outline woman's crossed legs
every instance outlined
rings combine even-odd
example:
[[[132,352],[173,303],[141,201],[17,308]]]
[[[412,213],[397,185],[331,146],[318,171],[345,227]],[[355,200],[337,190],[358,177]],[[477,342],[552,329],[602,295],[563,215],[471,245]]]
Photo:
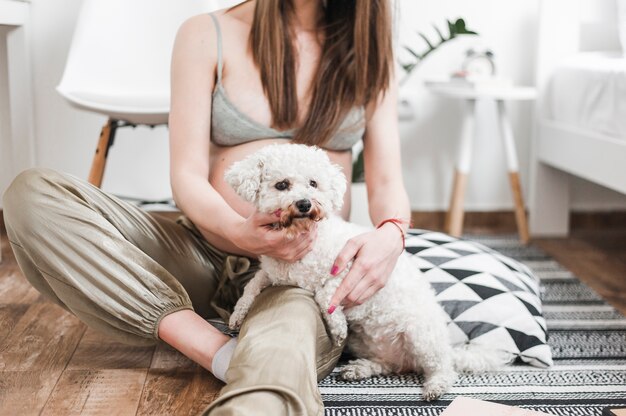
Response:
[[[25,276],[36,289],[92,327],[122,342],[147,345],[166,341],[209,370],[212,353],[228,339],[203,319],[218,315],[211,302],[220,294],[220,281],[229,284],[222,277],[226,258],[231,256],[209,245],[186,219],[174,221],[150,214],[74,176],[45,168],[33,168],[22,172],[13,181],[3,196],[3,208],[8,237],[18,263]],[[204,414],[219,415],[296,415],[322,415],[323,408],[316,381],[330,372],[338,360],[342,348],[331,345],[318,309],[310,293],[296,287],[278,287],[265,290],[255,303],[241,330],[239,342],[227,375],[228,385],[224,387],[219,398],[206,409]],[[233,282],[239,282],[254,271],[244,268]]]

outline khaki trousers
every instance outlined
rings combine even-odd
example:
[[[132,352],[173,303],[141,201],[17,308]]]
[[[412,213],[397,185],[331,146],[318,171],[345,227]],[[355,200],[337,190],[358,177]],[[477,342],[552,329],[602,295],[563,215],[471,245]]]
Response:
[[[23,274],[36,289],[90,326],[116,340],[132,344],[150,345],[162,342],[158,336],[158,323],[167,314],[184,309],[193,309],[205,319],[219,317],[227,320],[247,281],[252,278],[259,265],[257,259],[226,253],[210,245],[186,216],[182,215],[175,221],[149,213],[108,193],[72,175],[45,168],[33,168],[20,172],[3,195],[3,211],[9,241]],[[272,287],[263,291],[254,304],[241,329],[238,344],[226,376],[229,383],[221,390],[219,398],[203,411],[202,415],[323,415],[323,405],[316,383],[331,372],[340,357],[342,347],[333,347],[311,292],[295,287]]]

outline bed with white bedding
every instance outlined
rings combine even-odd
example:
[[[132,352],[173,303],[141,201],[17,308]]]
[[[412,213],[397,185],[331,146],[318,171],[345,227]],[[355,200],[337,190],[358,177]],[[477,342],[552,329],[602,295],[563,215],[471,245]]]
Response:
[[[545,118],[591,132],[610,136],[620,140],[626,140],[626,57],[618,51],[611,52],[586,52],[575,55],[566,59],[563,63],[556,67],[548,84],[546,98]]]
[[[539,37],[537,82],[540,92],[537,116],[537,131],[532,152],[529,224],[532,236],[568,234],[569,216],[569,175],[575,175],[626,195],[626,55],[619,47],[616,13],[617,3],[624,0],[551,0],[542,4]],[[584,13],[586,7],[603,8],[601,13]],[[604,52],[592,49],[589,45],[613,50]],[[595,21],[584,20],[590,15],[594,17]],[[589,41],[590,34],[595,36]]]

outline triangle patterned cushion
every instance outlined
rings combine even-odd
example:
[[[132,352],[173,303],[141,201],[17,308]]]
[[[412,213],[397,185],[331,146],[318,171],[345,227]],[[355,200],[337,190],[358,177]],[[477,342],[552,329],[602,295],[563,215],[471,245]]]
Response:
[[[406,251],[411,254],[412,259],[429,280],[437,295],[437,299],[449,316],[448,327],[453,344],[478,344],[504,351],[531,365],[545,368],[553,364],[550,347],[546,344],[547,336],[546,322],[543,316],[539,290],[539,281],[528,267],[479,243],[453,237],[443,233],[411,229],[406,237]]]

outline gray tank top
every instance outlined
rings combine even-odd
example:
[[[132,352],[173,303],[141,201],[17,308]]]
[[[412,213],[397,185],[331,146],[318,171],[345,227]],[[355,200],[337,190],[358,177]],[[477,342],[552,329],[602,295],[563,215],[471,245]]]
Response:
[[[212,98],[211,121],[211,141],[222,146],[231,146],[262,139],[277,138],[292,139],[297,129],[279,130],[260,124],[236,108],[228,98],[221,81],[222,75],[222,43],[221,30],[217,18],[210,13],[216,27],[218,59],[217,68],[217,80]],[[346,116],[335,135],[325,144],[324,148],[330,150],[349,150],[362,138],[365,128],[363,107],[352,109]]]

